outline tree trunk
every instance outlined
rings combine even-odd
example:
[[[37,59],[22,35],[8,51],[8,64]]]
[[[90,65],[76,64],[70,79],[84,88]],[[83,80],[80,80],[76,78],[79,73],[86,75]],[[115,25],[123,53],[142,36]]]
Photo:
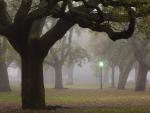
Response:
[[[6,51],[6,40],[2,39],[0,41],[0,92],[6,92],[11,91],[11,90],[9,82],[7,69],[6,62],[5,63],[6,59],[6,55],[5,57]]]
[[[148,67],[143,64],[139,63],[139,67],[138,76],[137,76],[135,90],[138,91],[144,91],[146,87],[147,74],[149,69]]]
[[[57,65],[56,67],[55,65],[55,89],[62,89],[63,87],[62,73],[62,66],[61,65]]]
[[[70,64],[72,65],[69,65],[68,70],[68,80],[67,84],[69,85],[73,85],[74,83],[73,77],[73,73],[75,65],[74,64]]]
[[[9,82],[7,68],[4,60],[3,60],[1,61],[0,62],[0,92],[7,92],[11,91],[10,85]]]
[[[136,62],[134,66],[135,70],[135,82],[136,84],[138,74],[139,72],[139,64]]]
[[[118,89],[123,90],[125,89],[125,87],[129,73],[130,70],[125,71],[122,69],[121,71],[120,69],[120,74],[119,78]]]
[[[133,65],[134,61],[135,60],[130,59],[130,60],[122,65],[120,72],[119,81],[118,85],[118,89],[123,90],[125,89],[125,86],[127,82],[128,77]]]
[[[114,88],[115,88],[115,66],[112,66],[112,70],[111,68],[112,71],[111,75],[112,73],[111,80],[111,87]]]
[[[103,82],[104,86],[107,86],[109,82],[109,75],[110,67],[108,66],[106,67],[104,67],[103,70]]]
[[[24,58],[22,58],[22,108],[25,109],[44,109],[45,107],[45,95],[43,79],[43,63],[42,65],[43,61],[42,58],[37,58],[37,56],[33,57],[32,56],[31,58],[29,54],[28,57]]]
[[[123,90],[125,89],[125,85],[126,85],[129,74],[130,71],[132,67],[132,65],[128,65],[126,66],[122,69],[121,70],[119,78],[118,89]]]

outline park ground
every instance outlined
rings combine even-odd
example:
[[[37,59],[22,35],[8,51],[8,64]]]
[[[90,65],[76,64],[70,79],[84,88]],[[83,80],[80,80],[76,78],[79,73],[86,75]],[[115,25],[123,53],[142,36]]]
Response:
[[[20,90],[19,89],[14,87],[12,92],[4,93],[0,93],[0,113],[150,113],[150,89],[146,89],[148,90],[144,92],[135,92],[133,89],[119,90],[109,88],[105,89],[93,88],[89,86],[87,86],[87,88],[82,89],[81,85],[80,88],[69,86],[68,87],[68,88],[60,90],[53,89],[47,88],[45,93],[46,95],[46,101],[47,105],[52,106],[53,106],[52,109],[44,110],[37,110],[39,111],[33,110],[23,110],[22,111],[20,102],[21,98]]]

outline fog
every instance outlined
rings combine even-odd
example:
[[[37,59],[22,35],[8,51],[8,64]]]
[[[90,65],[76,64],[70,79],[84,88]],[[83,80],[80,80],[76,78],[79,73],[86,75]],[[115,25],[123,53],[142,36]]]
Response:
[[[74,86],[75,84],[78,85],[95,85],[99,86],[99,83],[96,83],[100,81],[99,80],[98,81],[95,75],[94,77],[94,72],[91,68],[91,64],[89,63],[86,64],[81,67],[77,65],[75,67],[73,75],[74,75]],[[17,68],[10,67],[6,70],[8,70],[9,80],[11,84],[19,84],[17,85],[21,84],[21,73],[20,68],[16,67]],[[50,67],[52,69],[44,71],[44,78],[45,86],[48,87],[53,87],[54,85],[55,78],[55,74],[54,70]],[[135,69],[132,69],[129,74],[129,76],[127,82],[128,83],[135,83]],[[109,69],[107,73],[108,75],[105,74],[103,70],[103,76],[109,76],[107,85],[108,83],[110,86],[108,87],[112,86],[110,85],[111,83],[111,73]],[[116,80],[115,78],[116,84],[117,85],[119,77],[118,78],[119,74],[119,70],[116,66],[115,71]],[[63,82],[65,85],[68,78],[66,77],[68,77],[66,72],[63,72],[63,81],[65,82]],[[147,81],[148,79],[148,83],[150,83],[150,71],[149,71],[147,77],[148,75]],[[105,77],[104,78],[105,80]]]
[[[78,48],[79,46],[84,49],[89,56],[90,57],[88,60],[87,56],[80,56],[80,59],[78,59],[74,62],[73,75],[73,84],[71,85],[79,85],[83,87],[87,85],[93,85],[92,89],[93,88],[98,88],[100,84],[100,76],[101,72],[99,71],[102,71],[103,83],[104,87],[107,88],[113,87],[111,86],[112,80],[112,70],[111,66],[113,63],[114,69],[114,77],[115,87],[118,87],[119,77],[122,74],[126,72],[121,73],[119,69],[123,69],[124,65],[127,65],[131,63],[127,60],[134,59],[131,61],[133,64],[127,75],[127,82],[126,87],[130,86],[132,83],[132,89],[135,85],[136,77],[137,74],[135,68],[135,64],[139,65],[138,64],[136,59],[134,56],[130,56],[134,53],[128,51],[134,51],[130,49],[131,47],[129,41],[125,40],[120,40],[116,42],[111,41],[105,33],[102,33],[92,32],[88,29],[83,29],[76,26],[73,28],[71,40],[72,38],[71,46],[74,48]],[[16,61],[13,61],[9,66],[7,69],[9,77],[9,80],[11,84],[21,84],[21,73],[20,66],[16,64],[15,65]],[[50,86],[51,88],[55,86],[55,75],[56,71],[55,70],[50,64],[45,64],[44,62],[44,69],[43,67],[44,73],[44,79],[45,87],[49,88]],[[68,60],[66,57],[62,70],[62,81],[63,85],[66,85],[63,87],[67,87],[68,83],[68,63],[67,65]],[[59,46],[63,45],[61,41],[58,41],[53,47],[53,49],[58,49]],[[99,67],[98,64],[99,60],[105,60],[104,62],[104,67]],[[150,71],[147,75],[147,83],[149,83],[150,77]],[[57,50],[55,54],[60,55],[59,50]],[[53,59],[49,59],[52,57],[47,57],[48,60],[53,61]],[[66,35],[67,38],[70,35]],[[15,66],[12,66],[14,62]],[[68,34],[71,33],[71,32],[66,33]],[[63,51],[67,51],[67,49]]]

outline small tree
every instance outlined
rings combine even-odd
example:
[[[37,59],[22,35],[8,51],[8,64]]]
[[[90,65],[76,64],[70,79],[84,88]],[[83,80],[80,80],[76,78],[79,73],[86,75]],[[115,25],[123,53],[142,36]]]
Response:
[[[69,54],[69,55],[67,59],[67,63],[66,61],[68,69],[68,80],[67,84],[69,85],[73,85],[74,83],[73,77],[73,73],[75,66],[75,64],[78,64],[81,68],[82,65],[86,63],[87,60],[90,60],[90,56],[87,51],[87,50],[80,46],[81,45],[75,44],[73,46],[73,43]]]
[[[64,63],[70,52],[71,46],[72,41],[71,43],[73,32],[73,28],[69,33],[69,35],[64,37],[61,41],[59,41],[51,48],[48,56],[46,60],[45,59],[45,63],[47,63],[47,64],[52,66],[55,70],[55,88],[58,89],[62,89],[63,87],[62,72],[62,68]]]

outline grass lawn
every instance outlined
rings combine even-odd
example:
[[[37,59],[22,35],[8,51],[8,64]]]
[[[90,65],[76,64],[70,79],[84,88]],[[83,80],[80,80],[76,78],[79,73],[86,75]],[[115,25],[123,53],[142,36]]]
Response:
[[[47,105],[51,105],[53,106],[58,105],[58,108],[55,110],[51,110],[37,111],[39,112],[32,110],[34,111],[25,110],[25,111],[20,109],[20,99],[21,101],[20,95],[20,91],[15,89],[14,90],[13,92],[7,93],[0,93],[0,113],[150,113],[150,91],[142,92],[135,92],[131,90],[126,90],[122,91],[113,89],[102,89],[104,90],[96,89],[64,89],[60,90],[50,89],[46,88],[46,101]]]

